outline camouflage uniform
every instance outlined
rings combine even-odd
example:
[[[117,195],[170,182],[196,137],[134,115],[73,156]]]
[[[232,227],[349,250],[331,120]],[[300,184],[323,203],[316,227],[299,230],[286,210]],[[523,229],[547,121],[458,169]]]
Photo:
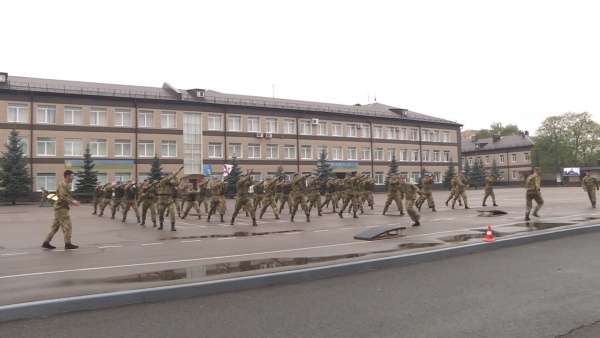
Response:
[[[335,181],[335,191],[333,194],[332,199],[332,203],[334,207],[334,213],[336,208],[340,207],[339,206],[339,202],[343,197],[344,192],[345,188],[344,184],[344,180],[338,177]],[[343,204],[343,199],[342,202]]]
[[[305,199],[303,193],[304,186],[306,185],[306,179],[309,175],[301,175],[296,173],[293,180],[291,184],[291,188],[292,190],[291,195],[293,199],[293,204],[291,214],[291,221],[293,222],[297,210],[299,205],[301,206],[306,215],[306,221],[310,223],[310,216],[308,207]]]
[[[263,206],[260,212],[259,218],[261,219],[265,212],[270,205],[275,215],[275,219],[279,219],[277,205],[275,199],[275,188],[277,184],[280,179],[280,176],[276,179],[272,180],[267,179],[264,183],[264,193]]]
[[[96,185],[93,192],[93,204],[94,212],[91,214],[97,214],[97,209],[100,204],[101,206],[101,204],[103,197],[103,193],[102,186],[100,185]]]
[[[111,211],[112,214],[111,219],[114,219],[116,214],[117,209],[120,207],[122,208],[122,206],[123,198],[125,194],[124,186],[121,182],[120,184],[115,185],[114,190],[113,205]]]
[[[290,194],[292,189],[290,180],[285,179],[284,182],[280,183],[281,186],[280,203],[279,213],[281,214],[284,207],[286,203],[288,204],[289,212],[291,215],[292,209],[292,203],[293,205],[292,198],[293,194]]]
[[[331,201],[336,190],[336,182],[334,178],[329,178],[326,185],[326,189],[325,200],[323,204],[324,205],[328,206]],[[336,212],[336,207],[334,203],[332,203],[333,207],[333,212]]]
[[[451,188],[450,195],[445,203],[446,205],[447,206],[448,206],[448,202],[454,198],[456,194],[456,187],[458,179],[458,174],[455,174],[451,180]],[[459,196],[458,200],[459,206],[462,206],[462,202]]]
[[[420,192],[418,187],[412,183],[406,181],[404,177],[399,178],[399,188],[403,193],[405,197],[406,209],[408,216],[415,222],[412,226],[420,226],[420,215],[415,209],[415,201]]]
[[[207,194],[208,194],[208,190],[206,187],[208,183],[208,179],[199,185],[198,190],[198,200],[199,206],[205,205],[204,206],[206,214],[207,213],[208,213],[209,208]]]
[[[199,196],[198,190],[197,190],[192,187],[184,189],[185,193],[183,200],[187,203],[187,207],[185,209],[183,216],[181,216],[181,219],[185,219],[192,207],[197,212],[198,218],[199,219],[201,219],[201,213],[199,205],[197,199],[198,201],[198,194]]]
[[[264,189],[263,180],[261,180],[253,185],[253,194],[254,192],[253,202],[254,210],[257,210],[258,207],[262,207],[262,204],[264,196]]]
[[[240,210],[243,208],[249,213],[251,217],[253,222],[252,226],[257,226],[256,222],[255,213],[255,209],[251,199],[248,195],[249,188],[253,185],[253,180],[250,175],[246,174],[240,178],[236,184],[236,199],[235,208],[231,220],[230,225],[234,225],[234,221]]]
[[[137,202],[137,187],[133,183],[128,183],[124,188],[124,197],[122,203],[122,213],[123,217],[122,222],[126,222],[125,221],[128,211],[131,206],[136,216],[138,224],[140,221],[140,215]]]
[[[176,204],[173,197],[173,192],[178,184],[177,174],[184,168],[182,167],[176,173],[170,174],[165,174],[159,183],[157,188],[158,196],[158,206],[159,224],[158,230],[162,230],[165,216],[165,212],[168,210],[170,218],[171,224],[171,231],[176,231],[175,224],[175,217],[174,213],[175,209],[174,204]]]
[[[104,210],[108,205],[111,210],[112,210],[113,206],[112,198],[114,189],[113,190],[113,186],[110,182],[103,187],[103,197],[102,202],[100,206],[100,212],[98,216],[101,217],[103,214]]]
[[[526,205],[525,222],[530,220],[529,216],[533,205],[532,201],[535,200],[537,204],[533,212],[533,216],[538,217],[540,216],[537,213],[542,206],[544,202],[541,195],[541,179],[539,175],[539,168],[536,167],[533,174],[529,175],[526,180]]]
[[[146,216],[148,209],[150,209],[151,219],[155,228],[156,226],[156,206],[157,192],[157,188],[155,184],[149,184],[149,181],[145,181],[140,190],[140,196],[142,205],[141,220],[142,218],[141,226],[145,225]]]
[[[426,200],[427,200],[428,206],[434,212],[436,211],[435,206],[431,190],[431,186],[434,182],[434,177],[430,175],[426,176],[422,179],[422,189],[421,194],[416,204],[420,212],[421,207],[425,201]]]
[[[485,202],[490,195],[491,197],[493,202],[493,206],[497,206],[495,198],[495,195],[493,191],[493,186],[495,181],[495,177],[490,173],[488,173],[486,178],[485,181],[485,194],[483,200],[482,206],[486,206]]]
[[[318,178],[314,178],[308,185],[308,191],[309,199],[308,197],[309,207],[309,214],[312,208],[316,204],[318,212],[318,216],[322,216],[322,207],[320,189],[321,189],[322,181]]]
[[[180,205],[179,198],[180,192],[178,187],[179,183],[179,181],[178,180],[172,188],[172,192],[171,190],[174,205],[179,217],[181,217],[181,212],[182,206]]]
[[[373,195],[372,191],[376,181],[375,178],[370,178],[372,179],[367,179],[362,182],[361,191],[361,205],[366,201],[369,207],[370,206],[372,210],[373,208],[374,202]]]
[[[347,175],[343,181],[344,186],[343,197],[343,205],[338,214],[340,218],[343,218],[343,212],[347,206],[352,209],[354,218],[359,218],[356,214],[358,209],[359,199],[359,193],[358,188],[360,181],[359,181],[362,177],[357,176],[353,177],[349,174],[345,174]]]
[[[462,173],[458,176],[456,183],[455,193],[454,198],[452,202],[452,209],[454,209],[456,202],[459,198],[463,199],[465,203],[464,202],[465,209],[470,209],[468,206],[467,197],[465,191],[466,188],[468,183],[466,179]]]
[[[70,206],[72,203],[72,199],[70,195],[71,191],[71,184],[65,180],[59,183],[57,188],[56,195],[58,198],[54,206],[54,210],[55,216],[50,229],[46,236],[42,247],[50,249],[55,249],[49,244],[59,228],[61,228],[64,236],[65,247],[66,249],[78,247],[71,245],[72,226],[71,219],[69,214]]]
[[[399,184],[399,180],[394,173],[392,174],[388,181],[387,194],[387,199],[384,205],[383,216],[386,213],[392,201],[395,201],[396,204],[401,216],[405,215],[404,214],[403,206],[402,201],[402,192],[398,190]]]
[[[282,183],[280,182],[275,185],[275,201],[276,205],[280,200],[281,198],[282,187]],[[277,178],[281,179],[281,176]]]
[[[207,222],[210,222],[211,215],[217,210],[221,217],[221,222],[225,222],[224,221],[223,217],[225,212],[225,208],[222,197],[223,191],[227,184],[226,181],[219,182],[215,177],[211,186],[210,185],[211,199],[210,209],[208,213]]]
[[[591,176],[589,171],[587,171],[585,176],[582,180],[582,185],[583,189],[587,192],[588,196],[593,208],[595,208],[596,204],[596,192],[599,188],[599,184],[597,180],[593,177]]]

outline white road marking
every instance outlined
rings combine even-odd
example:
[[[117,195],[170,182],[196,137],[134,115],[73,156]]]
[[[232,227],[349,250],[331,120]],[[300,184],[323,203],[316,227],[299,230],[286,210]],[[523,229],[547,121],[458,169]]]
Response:
[[[330,231],[325,229],[323,230],[316,230],[312,232],[316,232],[314,233],[318,232],[326,232]]]
[[[2,254],[2,256],[9,256],[24,255],[29,254],[29,252],[24,252],[22,253],[16,253],[6,254]]]
[[[146,246],[158,245],[162,245],[165,243],[144,243],[141,245]]]
[[[110,245],[106,246],[102,246],[98,247],[99,249],[108,248],[118,248],[123,246],[121,245]]]
[[[197,242],[203,241],[199,239],[197,240],[186,240],[182,241],[182,243],[186,243]]]
[[[218,238],[218,240],[232,240],[237,238],[234,237],[231,237],[227,238]]]
[[[287,233],[282,233],[285,235],[292,235],[299,234],[302,232],[291,232]]]

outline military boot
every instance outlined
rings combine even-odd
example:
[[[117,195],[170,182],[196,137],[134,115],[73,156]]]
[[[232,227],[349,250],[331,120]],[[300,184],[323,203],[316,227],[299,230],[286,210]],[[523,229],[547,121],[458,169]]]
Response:
[[[470,209],[466,203],[465,205],[465,209]]]
[[[69,242],[65,243],[65,250],[71,250],[78,249],[79,246],[73,244]]]
[[[257,226],[256,219],[254,218],[252,218],[253,224],[251,225],[256,226]]]
[[[185,214],[181,217],[179,218],[184,219],[187,217],[187,213],[183,213]]]
[[[291,220],[289,221],[294,222],[294,216],[296,215],[292,214],[291,216]]]
[[[417,221],[411,226],[420,226],[420,222],[418,221]]]
[[[163,224],[161,221],[159,228],[158,226],[158,230],[163,230]]]
[[[231,220],[230,225],[234,225],[235,216],[231,218]]]
[[[111,219],[115,219],[115,213],[112,213]]]
[[[306,221],[309,222],[310,222],[310,214],[306,214]]]
[[[318,211],[318,216],[322,216],[322,211]]]
[[[222,213],[220,216],[220,222],[225,222],[224,217],[224,216]]]
[[[336,207],[337,206],[333,205],[333,212],[336,213]]]
[[[356,211],[354,211],[353,216],[353,218],[358,218],[357,214],[356,216]]]
[[[126,215],[123,215],[122,222],[125,222],[126,218]]]
[[[448,202],[451,200],[449,198],[447,201],[446,199],[445,205],[448,206]]]
[[[49,249],[55,249],[56,247],[51,245],[49,242],[45,241],[44,241],[42,245],[42,248]]]
[[[343,217],[343,213],[341,210],[338,214],[340,218],[345,218]]]
[[[207,222],[210,222],[211,214],[209,213],[207,217]]]
[[[137,222],[140,223],[141,221],[140,216],[137,216]]]
[[[276,219],[278,219],[276,220],[280,219],[278,215],[276,213],[275,218]]]
[[[175,227],[175,222],[171,222],[171,231],[177,231]]]
[[[141,224],[139,225],[144,226],[145,224],[145,217],[142,217]]]
[[[265,213],[261,211],[259,218],[259,219],[263,219],[262,218],[264,214]]]
[[[153,227],[157,227],[157,225],[155,221],[153,221]]]

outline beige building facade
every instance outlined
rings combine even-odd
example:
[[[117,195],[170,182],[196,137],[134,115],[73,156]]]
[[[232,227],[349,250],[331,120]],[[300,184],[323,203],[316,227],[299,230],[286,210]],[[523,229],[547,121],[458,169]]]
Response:
[[[234,155],[243,172],[251,168],[256,179],[274,175],[280,165],[288,174],[315,172],[323,148],[336,175],[354,171],[374,175],[378,185],[383,186],[392,158],[397,160],[399,173],[416,182],[422,170],[434,173],[440,184],[444,173],[453,160],[460,158],[460,124],[426,115],[377,103],[366,105],[343,105],[227,94],[203,89],[179,90],[167,83],[160,87],[143,87],[18,77],[3,74],[5,81],[0,83],[0,138],[7,140],[12,129],[16,129],[23,142],[30,170],[35,180],[33,191],[54,190],[65,168],[80,172],[85,149],[89,146],[100,182],[124,181],[130,179],[140,181],[147,177],[155,154],[160,158],[163,170],[174,171],[183,165],[185,175],[199,174],[211,166],[213,175],[221,177],[225,165],[230,164]]]

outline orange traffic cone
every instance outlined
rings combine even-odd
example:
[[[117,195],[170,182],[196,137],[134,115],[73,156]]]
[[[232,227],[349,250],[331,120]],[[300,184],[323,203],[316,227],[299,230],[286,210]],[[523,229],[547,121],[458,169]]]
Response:
[[[493,236],[492,229],[491,231],[491,226],[488,226],[487,231],[486,238],[485,236],[484,242],[494,242],[495,240]]]

